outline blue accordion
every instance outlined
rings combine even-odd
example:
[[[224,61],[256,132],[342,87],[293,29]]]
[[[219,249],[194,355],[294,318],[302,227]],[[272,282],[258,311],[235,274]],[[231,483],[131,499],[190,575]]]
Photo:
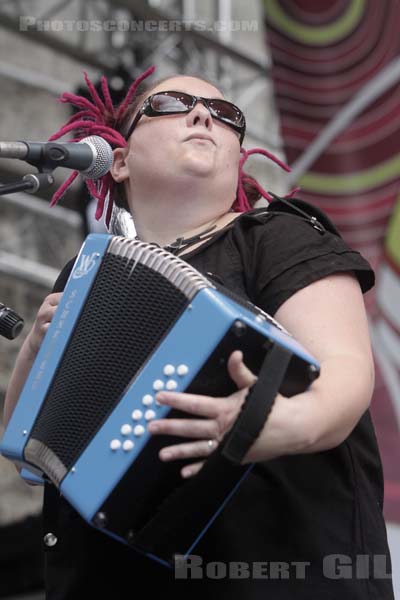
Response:
[[[236,296],[183,261],[155,245],[108,235],[89,235],[79,253],[53,320],[48,330],[3,438],[1,448],[2,454],[37,475],[51,482],[88,523],[166,565],[171,565],[176,554],[188,556],[252,467],[232,464],[218,449],[209,458],[197,476],[184,481],[179,473],[185,461],[161,462],[158,457],[160,448],[184,440],[167,436],[150,436],[146,425],[152,419],[182,416],[179,412],[157,404],[154,395],[162,389],[226,397],[236,389],[227,372],[226,361],[233,350],[240,349],[249,368],[258,373],[265,358],[273,348],[284,348],[290,358],[278,391],[287,396],[304,391],[318,374],[319,367],[315,359],[268,315],[256,306]]]

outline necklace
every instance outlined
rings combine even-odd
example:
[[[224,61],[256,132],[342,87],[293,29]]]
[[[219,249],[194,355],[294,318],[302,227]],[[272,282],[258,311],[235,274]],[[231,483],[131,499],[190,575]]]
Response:
[[[220,219],[220,215],[212,222],[211,226],[209,226],[204,230],[193,236],[187,238],[181,237],[176,238],[176,240],[170,244],[163,246],[163,249],[167,250],[173,254],[177,254],[178,252],[183,250],[192,245],[204,239],[208,239],[211,235],[205,238],[201,237],[212,232],[216,229],[218,220]],[[135,240],[140,240],[139,236],[135,236]]]

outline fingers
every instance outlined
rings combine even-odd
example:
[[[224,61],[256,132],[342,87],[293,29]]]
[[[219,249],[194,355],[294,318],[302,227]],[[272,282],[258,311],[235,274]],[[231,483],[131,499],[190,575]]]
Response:
[[[220,434],[218,424],[215,420],[186,419],[180,418],[178,419],[161,419],[149,422],[148,431],[152,434],[174,435],[186,438],[199,439],[220,439]]]
[[[160,451],[159,456],[161,460],[166,462],[176,460],[192,458],[207,458],[217,448],[218,444],[217,440],[210,439],[208,440],[200,440],[195,442],[187,443],[165,447]]]
[[[198,473],[204,465],[204,461],[200,461],[202,462],[197,462],[187,466],[183,467],[181,471],[181,474],[183,478],[187,478],[192,477]]]
[[[243,361],[243,354],[240,350],[235,350],[230,356],[227,363],[228,373],[239,389],[252,386],[257,380],[257,377],[246,366]]]
[[[29,347],[32,353],[36,354],[40,347],[44,337],[53,319],[62,295],[62,293],[55,293],[47,296],[40,307],[31,331],[28,336]]]
[[[189,413],[198,416],[206,417],[214,419],[218,417],[220,411],[217,405],[216,398],[212,397],[185,393],[173,392],[161,392],[157,394],[156,399],[162,406],[166,404],[169,406]],[[222,399],[218,399],[218,401],[222,401]]]
[[[47,296],[39,309],[36,319],[38,321],[42,324],[46,323],[50,323],[52,319],[60,301],[62,293],[55,293]]]
[[[54,293],[50,294],[45,298],[44,302],[48,302],[51,305],[58,306],[59,303],[61,299],[63,293],[61,292],[57,292],[59,293]]]
[[[38,323],[42,325],[47,323],[51,323],[58,306],[58,304],[53,304],[49,301],[46,300],[42,305],[39,310],[36,319]]]
[[[182,392],[170,392],[162,391],[157,394],[156,399],[161,405],[165,405],[202,418],[203,419],[187,419],[183,418],[173,419],[160,419],[149,423],[148,430],[151,434],[159,434],[170,435],[192,439],[188,442],[166,447],[160,450],[159,456],[161,460],[166,461],[199,457],[206,458],[213,452],[224,435],[232,425],[244,400],[245,390],[256,382],[257,378],[246,366],[243,361],[243,353],[235,350],[230,356],[228,362],[228,372],[232,379],[237,384],[238,390],[226,398],[219,398],[189,394]],[[202,467],[205,461],[200,461],[182,468],[181,473],[183,477],[193,477]]]

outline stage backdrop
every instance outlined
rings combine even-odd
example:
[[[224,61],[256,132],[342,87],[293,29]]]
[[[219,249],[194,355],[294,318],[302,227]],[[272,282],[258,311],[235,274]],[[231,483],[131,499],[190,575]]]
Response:
[[[384,464],[386,497],[385,502],[385,515],[388,520],[400,523],[400,202],[400,40],[398,25],[400,21],[400,3],[395,0],[264,0],[267,35],[273,63],[272,72],[285,152],[289,164],[293,169],[292,181],[301,187],[299,197],[323,209],[335,223],[348,243],[363,254],[371,263],[377,273],[377,286],[365,297],[370,319],[376,365],[376,386],[372,406],[373,415]]]

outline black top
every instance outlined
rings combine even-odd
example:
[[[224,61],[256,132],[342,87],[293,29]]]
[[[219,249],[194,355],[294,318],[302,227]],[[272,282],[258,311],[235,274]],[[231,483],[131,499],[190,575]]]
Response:
[[[152,597],[161,589],[166,598],[244,599],[308,600],[312,598],[328,600],[394,600],[390,575],[391,566],[382,511],[383,501],[383,479],[378,447],[368,410],[346,441],[334,449],[313,454],[288,456],[257,464],[196,547],[195,554],[202,557],[202,579],[182,580],[174,579],[173,572],[92,528],[60,497],[54,486],[46,486],[44,511],[45,533],[52,532],[59,538],[57,545],[46,549],[48,600],[81,598],[85,590],[90,598],[132,597],[140,589]],[[354,272],[364,293],[373,286],[374,276],[367,261],[345,244],[325,215],[304,203],[296,204],[316,216],[317,221],[293,212],[280,202],[274,202],[268,209],[258,209],[242,215],[200,247],[182,257],[201,272],[212,274],[228,288],[253,302],[272,315],[296,291],[321,278],[337,272]],[[72,260],[63,270],[53,290],[62,291],[73,264]],[[245,563],[238,572],[238,562]]]

